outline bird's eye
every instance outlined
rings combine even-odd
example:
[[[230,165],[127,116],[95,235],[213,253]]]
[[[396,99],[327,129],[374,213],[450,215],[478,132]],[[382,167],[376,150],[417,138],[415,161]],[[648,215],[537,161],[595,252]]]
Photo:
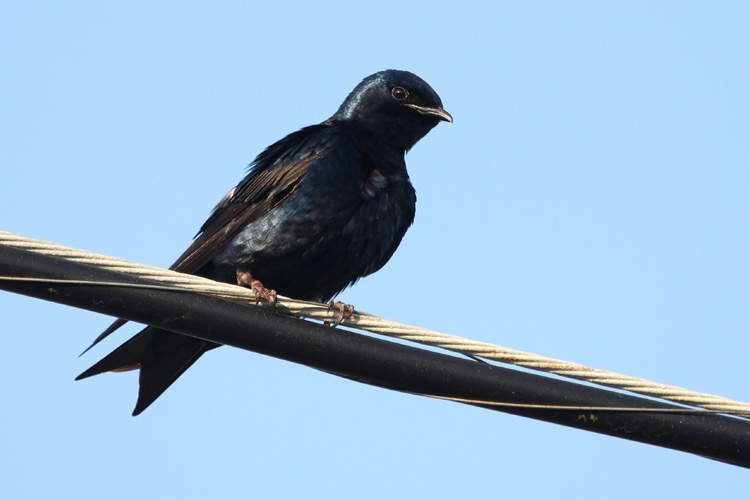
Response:
[[[393,98],[399,101],[406,99],[409,95],[407,90],[402,87],[398,86],[392,88],[391,93]]]

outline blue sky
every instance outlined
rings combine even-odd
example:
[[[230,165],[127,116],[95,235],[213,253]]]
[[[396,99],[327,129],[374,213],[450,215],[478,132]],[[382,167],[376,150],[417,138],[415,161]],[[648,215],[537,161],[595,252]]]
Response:
[[[750,400],[746,368],[750,342],[750,63],[750,8],[746,2],[479,2],[285,3],[215,2],[4,2],[0,8],[0,165],[0,229],[165,267],[181,253],[217,201],[243,176],[245,166],[267,145],[300,127],[326,120],[360,79],[386,67],[413,71],[434,86],[456,123],[437,126],[406,158],[418,196],[417,220],[389,265],[342,294],[340,299],[385,318],[746,401]],[[251,353],[225,348],[207,354],[141,417],[130,417],[138,386],[135,374],[106,375],[75,383],[73,378],[135,331],[135,326],[80,358],[76,357],[111,320],[100,315],[0,292],[4,348],[0,352],[0,443],[0,481],[8,498],[403,498],[510,497],[698,498],[746,494],[747,471],[681,453],[460,405],[380,390]]]

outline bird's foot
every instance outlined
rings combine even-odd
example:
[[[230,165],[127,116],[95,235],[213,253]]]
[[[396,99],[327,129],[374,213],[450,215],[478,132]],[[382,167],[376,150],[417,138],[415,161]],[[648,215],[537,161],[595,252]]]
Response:
[[[334,308],[338,308],[339,313],[336,319],[333,323],[326,321],[325,323],[330,325],[334,327],[338,326],[344,319],[349,319],[354,312],[354,308],[352,305],[346,304],[340,301],[329,300],[328,305],[330,311]]]
[[[262,298],[266,300],[271,304],[275,306],[277,301],[277,293],[275,290],[267,288],[258,280],[252,277],[251,272],[238,270],[237,273],[237,282],[239,285],[248,287],[255,293],[258,300]]]

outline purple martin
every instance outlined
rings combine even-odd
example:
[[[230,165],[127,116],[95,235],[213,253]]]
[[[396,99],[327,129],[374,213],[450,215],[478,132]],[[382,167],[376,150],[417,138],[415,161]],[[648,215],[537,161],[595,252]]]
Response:
[[[407,172],[404,154],[441,121],[452,122],[452,116],[444,110],[439,96],[425,81],[408,71],[386,70],[367,77],[350,93],[333,117],[317,125],[305,127],[264,149],[250,166],[247,176],[218,203],[190,246],[169,269],[202,276],[219,281],[250,286],[261,295],[274,301],[276,292],[295,299],[326,302],[362,277],[381,269],[396,250],[415,215],[416,195]],[[77,380],[109,371],[140,369],[138,400],[133,415],[141,413],[205,352],[219,345],[149,326],[79,376]],[[119,319],[95,340],[93,346],[127,321]]]

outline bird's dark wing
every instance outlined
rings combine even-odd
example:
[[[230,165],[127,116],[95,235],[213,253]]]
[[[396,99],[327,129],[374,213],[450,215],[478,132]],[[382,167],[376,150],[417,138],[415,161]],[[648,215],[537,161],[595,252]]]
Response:
[[[297,189],[309,166],[323,156],[323,149],[319,147],[312,150],[304,150],[295,154],[279,154],[274,150],[283,148],[282,142],[290,139],[309,140],[308,134],[319,132],[320,128],[329,128],[324,126],[314,126],[302,130],[273,145],[258,157],[248,176],[219,202],[191,245],[175,262],[169,269],[181,272],[193,274],[206,264],[230,242],[244,227],[260,218],[287,199]]]
[[[268,148],[255,159],[247,176],[221,200],[202,227],[193,243],[170,269],[186,273],[196,273],[229,243],[234,236],[246,226],[280,205],[298,188],[310,165],[327,154],[338,130],[324,124],[303,129],[286,137]],[[90,368],[78,376],[77,380],[108,371],[123,371],[140,369],[139,395],[134,415],[139,414],[155,400],[206,351],[218,346],[212,343],[151,327],[147,327]],[[116,321],[93,342],[92,346],[127,322],[121,319]]]
[[[250,166],[249,174],[218,203],[190,246],[169,269],[193,275],[210,261],[217,254],[247,225],[258,219],[283,202],[297,189],[309,166],[328,152],[333,141],[338,134],[338,128],[322,124],[306,127],[289,135],[270,146],[260,154]],[[94,340],[84,353],[127,322],[119,318]]]
[[[190,274],[194,273],[207,263],[231,241],[244,227],[258,219],[280,204],[297,189],[309,165],[321,156],[312,155],[300,161],[283,165],[279,168],[261,171],[246,185],[240,185],[229,192],[215,208],[212,214],[192,244],[175,262],[169,269]]]

